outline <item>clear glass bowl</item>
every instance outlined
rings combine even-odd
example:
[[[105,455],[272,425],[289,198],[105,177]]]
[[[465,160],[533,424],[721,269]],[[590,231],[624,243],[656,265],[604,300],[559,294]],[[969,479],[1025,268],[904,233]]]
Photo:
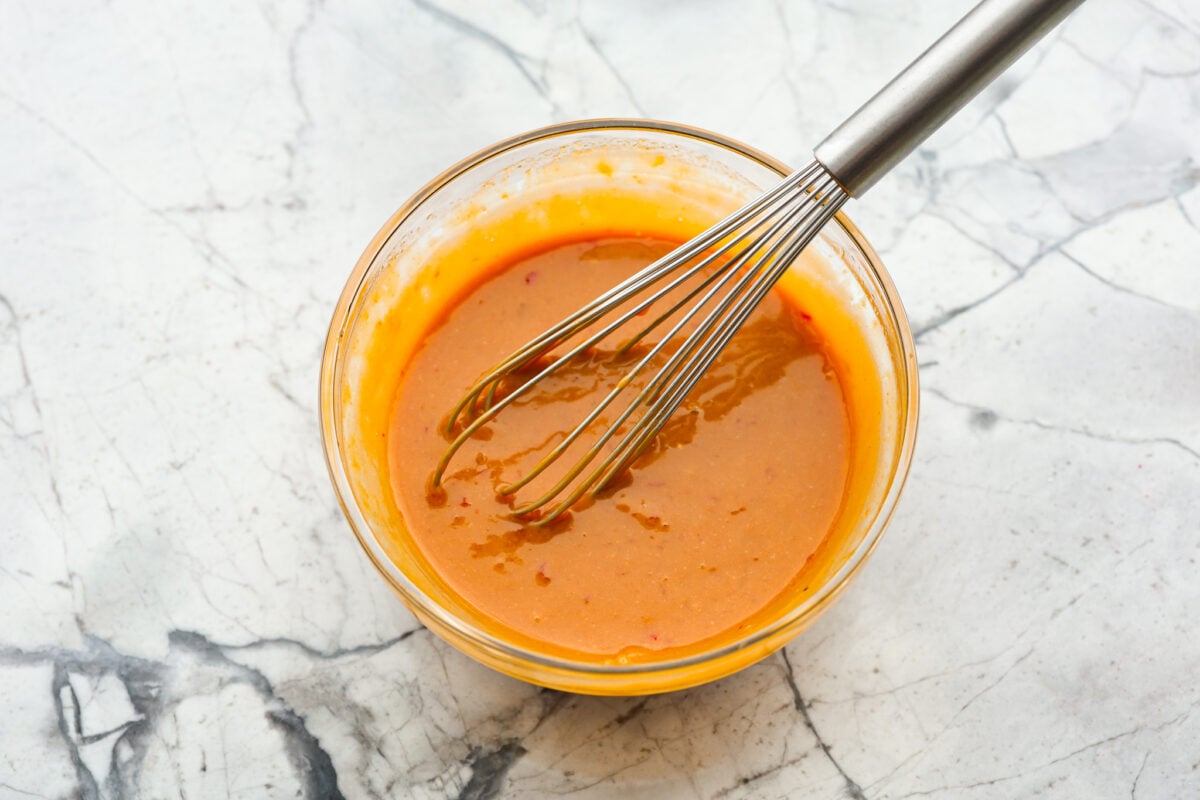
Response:
[[[814,244],[829,272],[820,282],[839,297],[853,323],[854,357],[875,372],[877,388],[855,417],[855,457],[839,535],[809,591],[737,640],[719,641],[711,650],[682,658],[626,664],[576,660],[510,641],[465,605],[444,585],[406,535],[404,521],[391,496],[384,439],[394,382],[369,380],[364,360],[384,357],[371,335],[384,315],[404,312],[395,305],[422,280],[421,269],[435,249],[485,222],[488,214],[546,191],[586,192],[591,180],[628,180],[658,197],[654,204],[698,231],[777,182],[789,169],[770,157],[719,135],[684,126],[651,121],[610,119],[567,123],[544,128],[498,143],[453,166],[426,185],[387,221],[354,267],[334,312],[324,351],[320,379],[320,410],[324,451],[334,489],[354,533],[370,560],[422,623],[461,651],[503,673],[547,687],[592,694],[628,695],[670,691],[717,679],[751,664],[784,645],[828,608],[860,569],[880,539],[897,501],[911,462],[917,423],[917,369],[910,329],[895,288],[875,252],[845,216],[839,213]],[[676,170],[640,170],[639,163],[665,164]],[[596,172],[596,157],[619,167]]]

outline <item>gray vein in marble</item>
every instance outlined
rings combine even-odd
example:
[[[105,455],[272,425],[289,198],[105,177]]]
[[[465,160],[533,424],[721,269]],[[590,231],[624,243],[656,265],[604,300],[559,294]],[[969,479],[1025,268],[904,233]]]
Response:
[[[1099,274],[1090,268],[1080,259],[1075,257],[1066,249],[1060,249],[1058,252],[1069,261],[1090,277],[1115,291],[1164,307],[1186,312],[1191,310],[1185,306],[1171,303],[1160,298],[1137,291],[1105,277]]]
[[[1150,751],[1147,751],[1143,756],[1142,761],[1139,767],[1138,771],[1134,777],[1130,790],[1130,800],[1136,800],[1137,791],[1137,787],[1150,755]]]
[[[1200,29],[1193,30],[1185,20],[1163,9],[1149,0],[1136,0],[1140,5],[1163,17],[1178,29],[1188,33],[1198,40],[1200,40]]]
[[[307,0],[304,19],[288,39],[287,52],[288,80],[292,96],[301,118],[293,134],[292,140],[283,144],[288,156],[286,171],[286,176],[290,185],[296,178],[296,163],[301,150],[311,133],[314,123],[312,112],[305,98],[300,76],[300,47],[302,38],[311,29],[316,17],[317,0]],[[304,202],[297,197],[288,202]]]
[[[1099,276],[1079,259],[1071,255],[1067,248],[1076,239],[1127,211],[1142,207],[1143,202],[1130,200],[1129,204],[1111,209],[1091,220],[1079,219],[1080,224],[1065,236],[1041,248],[1028,262],[1021,264],[1014,261],[1011,255],[969,232],[952,218],[934,211],[929,212],[975,243],[991,252],[1013,268],[1015,273],[1011,278],[968,303],[945,310],[932,319],[916,322],[913,326],[913,338],[918,341],[931,332],[963,314],[974,310],[1018,283],[1045,257],[1052,254],[1061,254],[1093,278],[1116,290],[1169,307],[1190,310],[1134,291]],[[1200,170],[1194,170],[1189,164],[1185,166],[1186,180],[1171,179],[1164,193],[1144,202],[1151,202],[1173,198],[1178,205],[1178,197],[1200,184]],[[1023,161],[1047,188],[1052,186],[1048,179],[1033,163]],[[1190,224],[1196,225],[1181,204],[1180,209]],[[970,215],[959,208],[959,213]]]
[[[839,14],[844,15],[852,19],[858,17],[858,9],[853,6],[842,5],[832,0],[814,0],[815,4],[820,8],[836,12]]]
[[[457,796],[457,800],[490,800],[502,796],[505,777],[512,766],[528,752],[515,740],[507,740],[494,749],[486,750],[474,746],[465,761],[471,772],[471,777]]]
[[[430,0],[410,0],[413,5],[445,25],[499,53],[515,67],[525,80],[540,96],[553,105],[544,76],[535,75],[526,62],[537,62],[533,58],[518,51],[504,40],[464,18],[445,9]]]
[[[798,112],[802,113],[807,104],[802,89],[793,74],[799,61],[795,44],[796,38],[793,33],[784,7],[783,0],[777,0],[773,5],[775,14],[783,34],[783,39],[787,54],[787,61],[781,66],[779,77],[785,84],[791,96],[792,101]],[[807,68],[808,64],[817,57],[811,53],[802,68]]]
[[[191,233],[162,210],[151,205],[115,172],[97,158],[84,144],[63,128],[34,108],[0,90],[0,97],[12,104],[37,122],[108,178],[117,188],[145,211],[164,223],[172,230],[192,244],[194,252],[208,264],[221,272],[242,289],[258,293],[238,275],[236,267],[220,249],[206,236]]]
[[[1035,651],[1031,648],[1018,658],[997,677],[978,690],[965,702],[960,706],[947,723],[932,735],[927,737],[922,746],[900,761],[888,772],[867,786],[868,791],[884,786],[907,767],[925,756],[932,747],[951,731],[955,729],[956,723],[965,712],[982,697],[996,688],[1022,663],[1028,659]],[[943,676],[937,675],[915,681],[909,685],[914,685],[928,679],[936,679]],[[899,687],[883,694],[891,694],[906,687]],[[991,658],[978,663],[985,664],[997,659]],[[1005,653],[1013,648],[1006,648]]]
[[[344,797],[338,787],[337,773],[328,754],[308,729],[303,718],[286,705],[263,673],[231,659],[229,653],[283,646],[299,650],[307,656],[321,660],[372,654],[393,647],[422,629],[416,629],[386,642],[324,652],[294,640],[278,638],[233,646],[219,646],[196,632],[170,631],[168,655],[162,662],[123,655],[97,637],[85,635],[86,651],[72,651],[51,647],[28,651],[0,646],[0,665],[52,664],[54,679],[50,688],[57,713],[57,728],[76,768],[81,800],[119,799],[139,797],[139,774],[147,742],[159,735],[157,728],[179,703],[189,698],[217,692],[234,683],[251,687],[263,703],[262,713],[284,742],[284,751],[307,798],[336,800]],[[90,723],[73,680],[116,677],[127,692],[135,716],[105,730],[88,733]],[[481,779],[473,784],[486,788],[496,786],[504,774],[494,754],[474,753]],[[103,744],[109,751],[109,771],[95,775],[83,758],[83,749]],[[463,794],[464,799],[482,800],[495,794]]]
[[[1003,775],[969,784],[958,784],[941,786],[932,789],[910,792],[899,796],[897,800],[914,797],[928,797],[956,790],[968,791],[980,788],[1009,782],[1020,779],[1028,773],[1070,761],[1084,754],[1110,745],[1141,733],[1145,729],[1141,726],[1136,726],[1096,741],[1091,742],[1070,752],[1047,761],[1029,766],[1028,769],[1014,774]],[[1177,718],[1155,728],[1160,729],[1176,723]],[[1144,769],[1146,758],[1143,759],[1137,775]],[[1135,776],[1134,783],[1136,788],[1137,777]]]
[[[895,694],[931,681],[935,681],[971,669],[991,664],[1003,657],[1014,648],[1016,644],[1010,644],[998,653],[957,665],[947,669],[923,675],[914,679],[890,686],[888,688],[870,692],[857,692],[852,696],[852,700],[859,700],[884,697]],[[807,704],[808,708],[827,703],[819,698],[808,699]]]
[[[808,706],[800,692],[796,680],[794,671],[785,647],[780,653],[784,666],[785,679],[792,695],[794,708],[801,716],[806,727],[816,739],[817,744],[828,760],[844,780],[847,794],[854,800],[867,800],[862,787],[847,774],[845,770],[831,752],[831,747],[819,733],[810,715]]]
[[[1028,269],[1013,276],[1003,283],[985,294],[967,303],[944,311],[931,319],[915,323],[912,328],[913,339],[919,344],[923,338],[960,316],[977,309],[990,300],[998,296],[1019,282],[1028,274]]]
[[[0,293],[0,304],[9,316],[3,330],[11,333],[11,339],[17,356],[22,383],[22,388],[28,391],[31,406],[36,417],[37,425],[34,429],[18,431],[15,420],[0,413],[0,417],[19,440],[26,441],[36,438],[38,442],[37,446],[41,456],[48,464],[51,458],[45,442],[45,421],[39,396],[30,373],[28,359],[22,337],[20,316],[10,300],[4,295]],[[59,510],[63,511],[63,501],[54,471],[50,470],[50,488]],[[9,409],[6,402],[2,410]]]
[[[955,399],[942,389],[927,386],[921,390],[937,397],[952,405],[970,410],[974,413],[973,423],[979,427],[990,428],[998,419],[1011,424],[1028,426],[1047,431],[1077,436],[1101,442],[1124,445],[1134,445],[1167,446],[1180,451],[1194,459],[1200,464],[1200,452],[1177,439],[1170,437],[1128,437],[1096,431],[1090,428],[1048,423],[1037,419],[1024,419],[1003,415],[992,409]]]
[[[640,116],[646,117],[650,116],[639,102],[631,86],[622,73],[613,62],[592,33],[577,18],[576,23],[580,34],[615,79],[628,99],[630,103]]]
[[[218,646],[222,652],[234,652],[256,650],[270,647],[281,646],[296,650],[309,657],[326,661],[338,659],[348,656],[371,655],[389,649],[419,633],[428,632],[424,627],[417,627],[385,641],[358,645],[325,651],[301,641],[284,637],[273,637],[257,640],[243,644]]]
[[[49,488],[56,518],[63,521],[68,517],[52,454],[47,441],[46,420],[38,390],[34,383],[23,338],[21,315],[6,295],[0,293],[0,305],[7,314],[8,319],[0,331],[7,335],[0,338],[0,343],[9,338],[16,353],[22,386],[16,391],[27,393],[35,419],[34,428],[18,430],[16,419],[12,414],[8,398],[0,406],[0,421],[4,422],[17,440],[31,447],[46,466],[46,484]],[[74,589],[79,580],[72,567],[65,533],[56,530],[56,537],[65,572],[62,578],[56,581],[56,585],[71,592],[74,601]],[[49,520],[51,515],[42,507],[41,514]],[[7,568],[0,567],[6,575],[13,575]]]

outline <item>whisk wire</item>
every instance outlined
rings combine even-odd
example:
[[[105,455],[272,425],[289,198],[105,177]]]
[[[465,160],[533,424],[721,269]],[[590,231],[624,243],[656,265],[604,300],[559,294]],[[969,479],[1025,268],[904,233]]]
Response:
[[[787,203],[779,205],[761,218],[746,225],[736,238],[729,241],[715,253],[687,271],[690,276],[746,239],[747,235],[774,220],[766,234],[753,240],[756,246],[747,247],[719,267],[715,276],[711,276],[686,296],[691,299],[701,289],[716,280],[703,297],[678,319],[673,327],[624,376],[602,401],[549,453],[545,456],[521,479],[500,489],[499,495],[512,494],[535,479],[587,430],[596,419],[690,322],[757,253],[761,244],[771,243],[766,252],[746,274],[753,274],[787,239],[781,236],[807,206],[803,203]],[[657,397],[663,386],[695,350],[729,306],[739,289],[724,297],[672,355],[656,375],[625,408],[584,454],[544,495],[512,511],[517,516],[527,515],[543,506],[566,488],[591,463],[634,413],[652,398]],[[612,459],[607,459],[601,469],[584,481],[541,522],[551,522],[595,483]],[[629,443],[628,435],[617,448],[618,453]],[[686,298],[672,307],[673,312],[686,303]]]
[[[522,395],[530,387],[545,379],[651,306],[656,301],[720,258],[737,243],[736,239],[726,241],[716,251],[692,266],[651,296],[640,301],[599,331],[567,352],[497,402],[496,395],[504,379],[524,368],[558,344],[598,321],[632,297],[642,292],[745,225],[746,220],[763,209],[788,202],[795,189],[822,169],[816,161],[790,175],[773,188],[701,234],[662,257],[600,296],[523,346],[479,378],[447,416],[443,427],[451,435],[464,414],[468,422],[457,434],[435,469],[431,481],[432,487],[438,487],[453,456],[476,432]],[[506,488],[513,490],[529,483],[524,481]]]
[[[739,298],[736,306],[723,317],[711,337],[704,340],[698,354],[684,363],[684,368],[662,391],[632,432],[626,454],[595,487],[599,490],[628,465],[662,426],[686,396],[788,267],[817,232],[845,202],[844,194],[837,198],[831,197],[810,211],[800,225],[799,235],[788,241],[785,249],[777,256],[772,252],[765,253],[758,263],[766,269],[757,269],[745,277],[735,290],[734,296]],[[757,274],[751,285],[749,278]]]
[[[679,320],[669,333],[649,349],[579,424],[549,453],[545,456],[521,479],[498,490],[500,495],[509,495],[522,488],[537,477],[589,428],[599,415],[616,399],[641,371],[655,359],[674,335],[678,333],[703,306],[703,300]],[[583,471],[638,407],[639,399],[635,398],[565,476],[542,497],[513,511],[518,515],[527,514],[548,502]],[[635,307],[634,312],[628,313],[604,330],[608,332],[634,316],[637,309],[646,307],[722,256],[734,245],[730,242],[686,271],[678,278]],[[722,281],[710,291],[708,297],[715,293],[745,259],[745,253],[718,268],[701,286],[707,286],[717,277]],[[686,301],[681,301],[673,306],[671,311],[677,310]],[[626,345],[618,349],[618,355],[627,350]],[[644,330],[634,338],[639,339],[647,332]],[[645,396],[645,389],[638,397]],[[687,297],[694,296],[695,289]]]
[[[739,278],[656,374],[574,465],[542,496],[512,511],[520,517],[541,509],[574,482],[639,408],[649,406],[601,463],[535,524],[549,524],[589,491],[600,491],[642,452],[774,283],[821,227],[845,202],[846,196],[830,176],[804,187],[797,203],[794,197],[741,229],[737,242],[771,222],[769,229],[722,266],[718,276],[709,276],[701,287],[716,282],[607,396],[559,445],[520,480],[500,491],[507,494],[525,486],[553,462],[585,431],[625,387],[703,309],[723,291],[734,275]],[[691,291],[687,298],[694,298],[700,288]],[[686,300],[671,307],[676,311]],[[650,324],[657,324],[670,313]]]
[[[555,342],[549,342],[539,348],[528,345],[520,352],[530,351],[530,355],[519,359],[514,356],[493,369],[477,382],[449,415],[445,426],[448,432],[453,432],[455,423],[466,411],[475,411],[476,415],[456,437],[435,471],[432,485],[437,486],[450,460],[463,443],[504,408],[518,399],[531,386],[544,379],[598,343],[724,254],[734,243],[727,243],[721,249],[702,260],[648,297],[640,301],[615,320],[555,360],[498,402],[496,394],[504,378],[523,367],[554,346]],[[569,435],[524,478],[499,490],[502,495],[511,494],[537,476],[545,466],[563,452],[615,397],[628,381],[620,385]],[[563,332],[562,338],[568,338],[603,316],[601,312],[589,308],[581,311],[558,326]],[[627,281],[631,295],[640,292],[653,283],[637,280],[644,272]],[[650,265],[654,267],[670,262],[672,270],[687,261],[682,259],[672,259],[674,252]],[[621,347],[616,354],[623,355],[629,348]],[[486,390],[484,401],[479,403],[479,396]],[[641,364],[634,371],[640,371]]]
[[[688,271],[688,278],[722,257],[744,240],[772,221],[777,213],[804,193],[804,183],[789,184],[787,190],[772,197],[771,202],[762,204],[759,209],[768,208],[761,214],[748,208],[742,210],[748,214],[745,218],[752,221],[736,228],[737,236],[726,240],[722,247],[694,269]],[[722,275],[726,269],[735,269],[737,265],[727,262],[721,268],[712,271],[706,279],[621,346],[618,353],[629,350]],[[814,162],[796,175],[810,178],[815,175],[820,167]],[[769,238],[773,232],[768,232],[763,238]]]
[[[696,238],[660,258],[517,350],[481,377],[448,415],[444,426],[455,437],[432,475],[432,485],[438,488],[453,456],[477,431],[538,384],[677,291],[684,291],[682,297],[669,299],[671,305],[618,346],[615,357],[625,356],[653,330],[670,322],[670,329],[648,348],[585,417],[520,478],[498,489],[499,496],[511,496],[539,477],[578,441],[643,371],[662,356],[668,345],[682,339],[659,369],[556,482],[535,499],[513,507],[512,514],[536,524],[550,524],[587,493],[601,490],[628,467],[653,439],[787,267],[848,198],[835,179],[816,160]],[[560,345],[599,323],[622,306],[623,311],[506,393],[503,385]],[[608,443],[623,434],[613,447]]]
[[[652,263],[625,281],[605,292],[574,313],[523,346],[479,379],[449,415],[450,424],[478,399],[478,392],[497,378],[520,368],[532,361],[559,342],[592,324],[626,301],[631,294],[640,292],[723,239],[743,225],[749,216],[776,202],[796,186],[801,185],[821,168],[814,160],[806,168],[787,177],[775,187],[662,258]]]
[[[821,227],[845,203],[845,194],[830,180],[817,186],[813,194],[819,198],[813,205],[797,207],[796,211],[804,209],[803,217],[785,237],[772,241],[768,236],[758,241],[771,244],[741,277],[734,288],[706,318],[703,326],[692,333],[671,359],[629,405],[624,416],[606,431],[597,445],[572,468],[570,480],[560,481],[551,492],[519,509],[515,513],[528,514],[548,502],[577,476],[636,408],[649,401],[649,407],[595,470],[537,522],[544,524],[552,522],[589,491],[601,491],[640,455],[780,276]]]

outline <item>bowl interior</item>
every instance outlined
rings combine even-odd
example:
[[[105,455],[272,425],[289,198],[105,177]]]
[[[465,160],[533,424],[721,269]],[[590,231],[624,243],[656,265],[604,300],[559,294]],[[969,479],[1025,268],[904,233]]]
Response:
[[[786,170],[770,159],[733,142],[693,129],[634,121],[607,121],[557,126],[500,143],[444,172],[398,211],[372,241],[350,277],[334,315],[321,368],[322,429],[328,465],[340,501],[360,543],[380,572],[427,625],[464,651],[505,672],[538,683],[579,691],[630,693],[679,688],[740,668],[787,641],[831,602],[873,548],[895,504],[911,458],[916,418],[916,373],[911,336],[895,290],[871,248],[840,213],[782,280],[802,283],[802,291],[824,293],[841,312],[830,324],[841,366],[872,374],[848,400],[854,433],[854,455],[839,536],[829,535],[813,568],[810,592],[792,599],[746,635],[689,658],[628,664],[595,662],[499,631],[446,586],[410,539],[390,488],[385,437],[395,386],[430,317],[474,279],[472,266],[432,273],[428,265],[444,262],[447,254],[485,252],[491,262],[502,262],[550,236],[588,237],[606,230],[605,197],[618,199],[624,216],[633,204],[649,230],[681,239],[693,236],[776,183]]]

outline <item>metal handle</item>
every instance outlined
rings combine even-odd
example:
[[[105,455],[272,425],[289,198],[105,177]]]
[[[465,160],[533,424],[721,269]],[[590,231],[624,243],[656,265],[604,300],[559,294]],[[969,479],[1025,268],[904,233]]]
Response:
[[[860,196],[991,81],[1080,4],[1084,0],[983,0],[888,84],[831,133],[814,151],[814,156],[852,196]]]

